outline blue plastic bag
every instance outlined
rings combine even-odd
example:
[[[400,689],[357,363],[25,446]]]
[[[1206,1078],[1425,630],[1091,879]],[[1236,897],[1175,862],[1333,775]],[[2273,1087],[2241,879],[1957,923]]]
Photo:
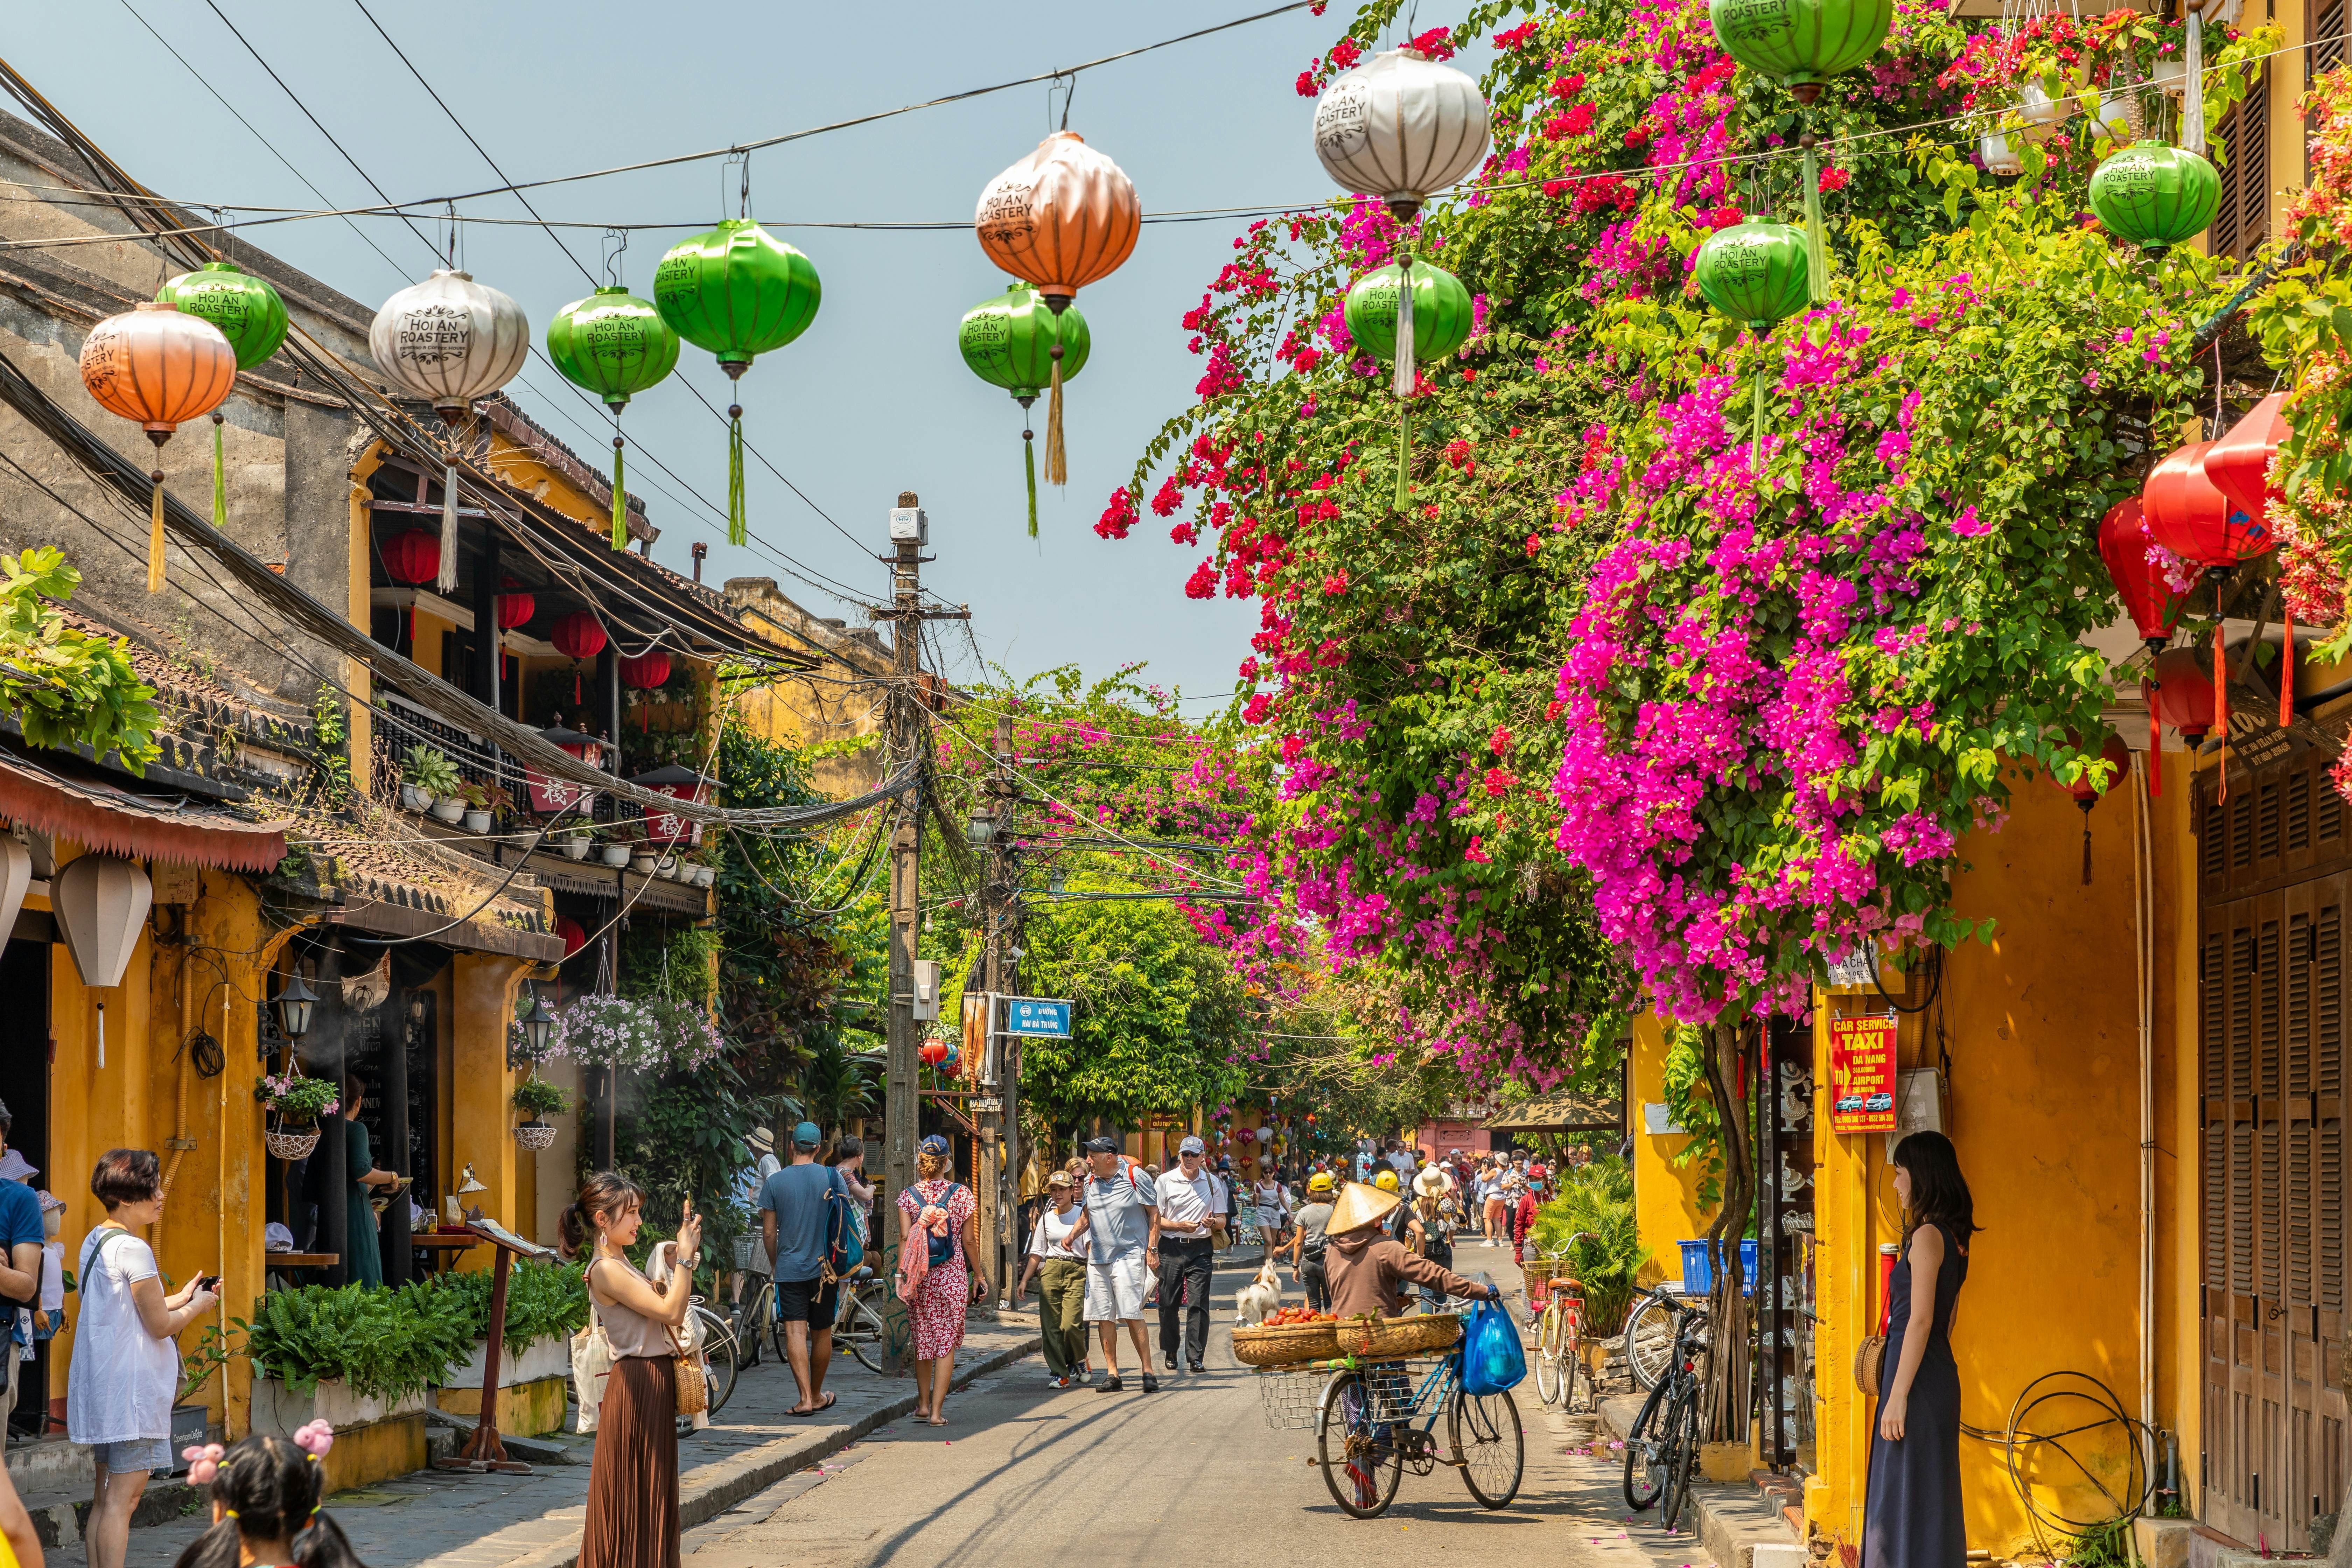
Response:
[[[1507,1308],[1483,1301],[1470,1310],[1464,1327],[1462,1385],[1470,1395],[1487,1395],[1510,1390],[1527,1376],[1527,1359],[1518,1331]]]

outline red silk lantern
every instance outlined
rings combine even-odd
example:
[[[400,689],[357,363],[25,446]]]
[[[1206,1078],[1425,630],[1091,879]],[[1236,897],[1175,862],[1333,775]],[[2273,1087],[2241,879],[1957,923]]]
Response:
[[[2200,742],[2215,725],[2214,690],[2201,649],[2178,648],[2158,655],[2152,674],[2151,713],[2163,723],[2174,726],[2188,742]]]
[[[667,651],[656,648],[641,655],[623,658],[619,665],[619,678],[623,684],[635,689],[656,689],[666,684],[671,671],[671,658]]]
[[[607,640],[605,630],[594,615],[586,611],[575,611],[559,619],[552,629],[551,640],[560,652],[572,658],[583,659],[593,658],[605,647]]]
[[[568,917],[559,917],[556,923],[556,932],[564,942],[564,956],[567,960],[578,952],[584,945],[586,934],[583,927],[576,921]]]
[[[535,596],[530,594],[507,591],[499,595],[497,612],[499,629],[505,631],[513,630],[528,624],[535,613]],[[520,587],[514,578],[505,578],[501,589],[511,590]]]
[[[415,527],[395,534],[383,542],[380,550],[387,575],[399,584],[414,586],[434,580],[437,575],[440,558],[439,540],[431,531]]]
[[[2101,796],[2102,791],[2087,772],[2073,784],[2062,783],[2053,773],[2051,783],[2072,795],[2084,815],[2082,884],[2088,887],[2092,879],[2090,813]],[[2098,754],[2100,760],[2111,764],[2114,770],[2105,787],[2112,791],[2129,772],[2131,752],[2119,735],[2110,731]]]
[[[2101,524],[2097,542],[2100,555],[2136,628],[2152,654],[2168,641],[2172,624],[2183,596],[2174,592],[2159,568],[2148,560],[2149,542],[2144,526],[2142,500],[2129,496],[2109,510]]]
[[[2211,445],[2205,462],[2205,473],[2235,510],[2242,512],[2268,537],[2267,510],[2270,501],[2280,497],[2268,481],[2269,464],[2291,429],[2283,416],[2284,393],[2274,393],[2263,399],[2248,415]]]
[[[948,1046],[938,1038],[925,1041],[919,1048],[919,1055],[925,1064],[937,1068],[948,1055]]]
[[[2232,505],[2206,471],[2206,459],[2214,443],[2200,441],[2175,450],[2159,462],[2148,476],[2142,492],[2145,522],[2150,538],[2180,557],[2209,570],[2226,571],[2271,549],[2274,541],[2266,524]]]

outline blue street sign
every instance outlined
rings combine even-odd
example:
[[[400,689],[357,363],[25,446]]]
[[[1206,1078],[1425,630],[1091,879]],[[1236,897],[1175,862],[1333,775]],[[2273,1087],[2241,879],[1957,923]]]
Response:
[[[1003,998],[1004,1009],[1003,1033],[1013,1036],[1045,1037],[1069,1037],[1073,1003],[1064,1000],[1050,1000],[1008,996]]]

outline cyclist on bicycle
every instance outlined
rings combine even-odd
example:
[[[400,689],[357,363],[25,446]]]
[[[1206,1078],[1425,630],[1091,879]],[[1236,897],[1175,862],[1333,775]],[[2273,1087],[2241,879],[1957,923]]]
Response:
[[[1326,1268],[1332,1312],[1340,1318],[1368,1312],[1389,1318],[1402,1314],[1400,1281],[1441,1288],[1448,1295],[1471,1300],[1500,1300],[1498,1289],[1470,1280],[1412,1251],[1381,1228],[1381,1224],[1402,1202],[1397,1193],[1364,1184],[1350,1184],[1339,1198],[1327,1226]]]

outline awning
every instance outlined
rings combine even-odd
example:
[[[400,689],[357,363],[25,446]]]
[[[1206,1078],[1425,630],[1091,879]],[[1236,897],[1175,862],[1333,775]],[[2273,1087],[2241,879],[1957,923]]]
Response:
[[[226,870],[268,872],[286,856],[285,822],[258,823],[220,805],[171,791],[142,791],[110,782],[101,771],[64,752],[46,753],[38,760],[0,749],[0,817],[80,844],[96,852]]]
[[[1484,1126],[1491,1131],[1624,1131],[1625,1113],[1622,1095],[1562,1093],[1514,1105],[1485,1121]]]

